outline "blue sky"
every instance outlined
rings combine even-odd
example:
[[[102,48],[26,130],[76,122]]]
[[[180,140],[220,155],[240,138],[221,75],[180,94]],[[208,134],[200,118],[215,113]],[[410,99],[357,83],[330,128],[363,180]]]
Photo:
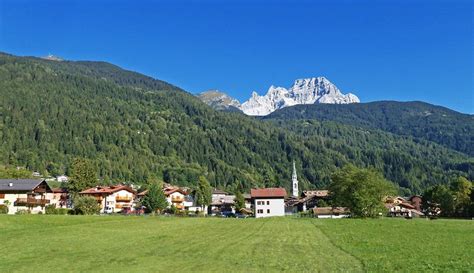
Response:
[[[473,62],[473,7],[471,1],[402,0],[396,1],[342,1],[337,0],[319,1],[140,1],[42,1],[0,0],[0,50],[17,55],[45,56],[49,53],[71,60],[104,60],[172,83],[194,93],[209,89],[219,89],[242,101],[248,98],[253,90],[263,95],[270,85],[289,87],[296,78],[325,76],[345,92],[354,92],[364,102],[379,100],[420,100],[448,107],[466,113],[474,113]]]

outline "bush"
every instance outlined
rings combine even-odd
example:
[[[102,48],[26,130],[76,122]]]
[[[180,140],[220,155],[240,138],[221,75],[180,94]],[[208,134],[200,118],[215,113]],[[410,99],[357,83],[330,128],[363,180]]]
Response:
[[[300,217],[313,217],[313,211],[312,209],[308,209],[310,210],[299,212],[298,215]]]
[[[8,214],[8,206],[4,205],[0,205],[0,214]]]
[[[65,215],[69,214],[70,209],[64,208],[55,208],[57,207],[53,204],[46,206],[45,213],[51,215]]]
[[[75,214],[88,215],[98,214],[100,211],[100,207],[95,198],[90,196],[79,196],[75,198],[74,199],[74,208]]]
[[[50,204],[52,205],[47,205],[45,209],[45,214],[57,214],[56,211],[56,205],[54,204]]]
[[[29,210],[25,209],[21,209],[19,210],[14,214],[21,215],[30,214],[31,212]]]
[[[176,210],[175,213],[176,216],[186,216],[188,215],[188,211],[186,210]]]

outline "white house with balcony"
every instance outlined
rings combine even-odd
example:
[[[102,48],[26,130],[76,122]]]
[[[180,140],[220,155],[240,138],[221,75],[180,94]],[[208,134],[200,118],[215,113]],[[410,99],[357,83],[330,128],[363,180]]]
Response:
[[[45,207],[51,203],[51,201],[47,195],[52,193],[52,190],[44,179],[0,179],[0,205],[6,206],[8,209],[8,214],[14,214],[20,210],[24,210],[34,214],[40,213],[45,213]]]
[[[254,207],[254,214],[256,218],[268,217],[279,216],[285,216],[285,198],[287,194],[285,188],[261,188],[259,189],[251,189],[251,197],[253,201]]]
[[[179,210],[184,210],[185,208],[185,198],[187,194],[184,190],[178,187],[170,186],[163,188],[163,190],[165,195],[168,202],[170,206],[174,206]]]
[[[100,213],[113,213],[120,212],[124,209],[134,210],[133,206],[136,193],[131,187],[123,185],[119,185],[115,186],[99,186],[82,191],[80,194],[84,196],[90,196],[95,197],[101,208]]]

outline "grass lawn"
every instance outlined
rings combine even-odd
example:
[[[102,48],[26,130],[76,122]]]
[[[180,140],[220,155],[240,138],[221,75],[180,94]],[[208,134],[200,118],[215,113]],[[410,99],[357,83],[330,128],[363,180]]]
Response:
[[[0,272],[41,272],[52,271],[63,272],[70,271],[125,272],[263,272],[286,271],[290,272],[379,271],[465,271],[474,270],[474,247],[474,221],[441,220],[433,221],[416,220],[410,221],[394,219],[376,220],[356,220],[350,219],[330,220],[283,218],[257,219],[179,218],[102,216],[6,215],[0,217]]]

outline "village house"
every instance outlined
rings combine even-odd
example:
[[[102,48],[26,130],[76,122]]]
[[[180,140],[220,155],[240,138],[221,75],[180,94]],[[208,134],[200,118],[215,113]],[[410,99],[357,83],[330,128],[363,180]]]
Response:
[[[0,179],[0,205],[4,205],[8,207],[8,214],[14,214],[22,210],[28,211],[31,213],[45,213],[45,207],[51,203],[51,200],[47,198],[47,194],[51,194],[52,190],[44,179]]]
[[[328,201],[329,197],[329,190],[311,190],[309,191],[303,191],[300,197],[296,198],[292,196],[286,199],[285,202],[286,209],[286,214],[290,214],[298,212],[302,212],[307,211],[319,206],[326,206],[326,202]]]
[[[348,208],[344,207],[314,207],[313,210],[313,216],[317,218],[326,218],[337,219],[350,217],[350,211]]]
[[[414,209],[420,212],[422,211],[422,197],[419,195],[415,195],[411,197],[410,196],[409,200],[411,204],[416,208]]]
[[[216,215],[224,213],[235,213],[235,195],[231,195],[224,191],[216,189],[215,188],[212,192],[211,197],[211,203],[208,207],[208,214],[211,215]]]
[[[168,186],[163,189],[163,190],[167,200],[170,206],[174,206],[175,207],[179,210],[185,210],[185,198],[187,194],[184,190],[178,187],[174,186]]]
[[[175,186],[168,184],[163,184],[163,192],[165,196],[168,203],[168,209],[172,206],[181,211],[197,212],[202,210],[202,207],[196,206],[195,201],[188,188],[183,188]],[[141,199],[148,193],[148,189],[137,194],[137,200]]]
[[[69,198],[68,192],[66,189],[62,188],[53,188],[51,193],[47,193],[47,199],[51,200],[50,201],[50,204],[55,205],[56,208],[69,208],[71,205],[71,201]]]
[[[63,183],[64,182],[68,182],[69,179],[68,176],[64,175],[60,175],[56,177],[56,181],[59,182]]]
[[[191,212],[198,212],[202,210],[202,208],[201,207],[196,205],[193,195],[188,192],[188,193],[184,198],[184,203],[183,201],[184,208],[186,211]],[[204,212],[205,214],[205,211]]]
[[[131,187],[123,185],[119,185],[115,186],[99,186],[82,191],[80,194],[84,196],[91,196],[95,198],[99,204],[101,213],[110,213],[121,212],[123,209],[132,210],[134,209],[134,202],[136,193]]]
[[[398,197],[390,197],[390,196],[385,199],[385,206],[388,210],[388,215],[392,217],[405,217],[409,218],[417,216],[421,216],[425,215],[421,212],[421,197],[418,198],[416,197],[413,198],[414,202],[409,201],[402,197],[396,196]]]
[[[256,218],[278,216],[285,216],[285,205],[284,201],[287,194],[285,188],[262,188],[260,189],[251,189],[251,195],[254,205],[254,214]]]

